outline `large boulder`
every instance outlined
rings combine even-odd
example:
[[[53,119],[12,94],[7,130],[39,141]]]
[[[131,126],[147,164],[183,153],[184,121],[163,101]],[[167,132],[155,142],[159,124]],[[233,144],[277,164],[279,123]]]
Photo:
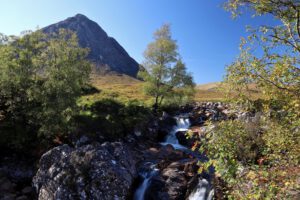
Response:
[[[131,153],[123,143],[119,142],[109,143],[108,142],[101,145],[97,143],[92,145],[85,145],[75,148],[65,145],[54,148],[43,155],[40,160],[40,167],[36,175],[33,180],[33,183],[37,191],[39,200],[44,200],[59,199],[63,200],[68,199],[101,199],[105,200],[118,199],[125,199],[130,195],[132,183],[137,176],[137,171],[135,167],[135,160],[132,158]]]

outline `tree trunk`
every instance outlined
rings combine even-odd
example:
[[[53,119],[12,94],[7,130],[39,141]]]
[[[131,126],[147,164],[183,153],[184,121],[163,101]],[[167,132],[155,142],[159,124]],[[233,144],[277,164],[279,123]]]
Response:
[[[158,106],[160,106],[161,105],[164,98],[164,96],[162,96],[159,102]]]
[[[157,113],[158,105],[158,103],[159,95],[156,95],[155,100],[155,104],[154,102],[153,109],[154,113]]]

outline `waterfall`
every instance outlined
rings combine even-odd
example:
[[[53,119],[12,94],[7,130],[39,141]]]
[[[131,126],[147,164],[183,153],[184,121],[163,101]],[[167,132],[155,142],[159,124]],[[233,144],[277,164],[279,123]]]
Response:
[[[176,133],[182,131],[187,131],[191,124],[189,118],[185,115],[181,115],[176,117],[175,116],[176,121],[176,125],[174,126],[172,130],[167,136],[165,142],[164,142],[160,144],[165,145],[169,144],[172,145],[175,149],[186,150],[187,148],[179,144],[178,140],[176,136]]]
[[[190,154],[199,159],[200,160],[204,157],[199,156],[188,148],[182,145],[180,145],[176,135],[177,132],[183,132],[188,130],[191,125],[188,115],[182,115],[174,117],[176,120],[176,124],[166,137],[165,142],[161,143],[161,145],[166,145],[171,144],[174,148]],[[143,179],[143,181],[140,185],[135,192],[134,196],[134,200],[144,200],[147,190],[151,184],[152,179],[159,171],[153,163],[145,163],[141,172],[140,175]],[[189,196],[187,200],[213,200],[214,191],[211,187],[210,183],[205,179],[199,179],[198,185],[196,187]]]
[[[199,179],[199,183],[198,184],[191,194],[189,195],[188,200],[212,200],[214,193],[214,191],[211,187],[209,183],[206,179]]]
[[[156,168],[154,164],[151,163],[145,163],[145,165],[149,165],[150,164],[150,169],[148,168],[143,169],[140,175],[143,179],[143,181],[142,183],[135,192],[133,200],[144,200],[145,194],[149,186],[150,186],[152,177],[153,177],[158,173],[158,169]]]

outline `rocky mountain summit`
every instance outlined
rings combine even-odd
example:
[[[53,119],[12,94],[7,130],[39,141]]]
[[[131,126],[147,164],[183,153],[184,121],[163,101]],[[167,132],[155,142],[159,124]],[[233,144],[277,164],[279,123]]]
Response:
[[[87,58],[95,64],[95,71],[99,73],[108,72],[114,72],[120,74],[125,74],[136,78],[137,73],[139,69],[139,64],[132,58],[129,55],[121,45],[113,38],[108,36],[106,32],[95,22],[89,19],[85,16],[81,14],[78,14],[73,17],[68,18],[65,20],[48,26],[42,29],[45,33],[49,33],[58,32],[59,29],[67,29],[72,31],[76,33],[78,37],[79,45],[85,48],[91,49]]]

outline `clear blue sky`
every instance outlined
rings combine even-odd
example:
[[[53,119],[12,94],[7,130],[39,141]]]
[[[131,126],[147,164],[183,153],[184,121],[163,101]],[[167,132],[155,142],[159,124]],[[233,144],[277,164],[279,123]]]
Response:
[[[257,19],[254,19],[249,16],[244,16],[236,20],[232,20],[230,14],[222,9],[222,0],[46,0],[2,0],[0,5],[0,32],[7,34],[11,34],[18,35],[21,31],[31,29],[36,29],[36,27],[43,27],[79,13],[83,14],[99,24],[108,34],[116,39],[127,51],[136,60],[141,63],[143,60],[143,52],[150,41],[152,41],[152,33],[164,23],[171,23],[173,38],[177,40],[179,46],[179,50],[189,70],[193,75],[197,83],[202,83],[213,82],[222,80],[225,70],[226,65],[230,64],[237,56],[239,52],[238,48],[241,36],[246,36],[245,28],[247,24],[256,25],[268,23],[271,19],[266,17]]]

